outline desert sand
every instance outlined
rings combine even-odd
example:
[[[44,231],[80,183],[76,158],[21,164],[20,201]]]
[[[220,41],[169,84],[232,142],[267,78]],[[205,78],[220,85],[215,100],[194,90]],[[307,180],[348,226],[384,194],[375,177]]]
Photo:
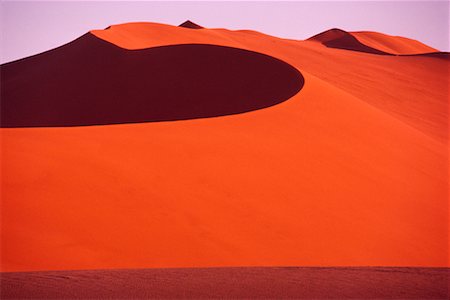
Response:
[[[449,60],[446,54],[426,56],[432,49],[415,41],[371,33],[345,33],[351,47],[331,47],[316,39],[301,41],[283,39],[248,30],[196,29],[151,23],[129,23],[89,32],[89,38],[119,49],[118,62],[129,51],[154,51],[155,47],[189,44],[202,44],[231,47],[264,55],[269,65],[284,66],[285,62],[297,70],[304,83],[295,83],[280,97],[279,90],[260,83],[259,91],[276,91],[266,104],[253,103],[245,109],[237,108],[206,116],[221,116],[181,120],[193,116],[169,118],[174,121],[121,124],[111,121],[63,124],[59,122],[25,128],[13,124],[1,129],[2,155],[2,271],[82,270],[87,269],[270,266],[389,266],[448,267],[448,112]],[[116,81],[108,88],[134,94],[126,86],[143,80],[141,73],[127,82]],[[16,65],[25,67],[16,76],[28,76],[27,62],[38,58],[33,57],[1,66],[3,71]],[[144,65],[153,81],[163,71],[150,65]],[[48,99],[48,103],[63,102],[73,91],[62,89],[59,99]],[[207,56],[210,52],[193,52],[178,63]],[[233,77],[220,75],[217,85],[223,91]],[[53,106],[32,108],[28,116],[50,112]],[[277,77],[281,73],[267,74],[261,71],[252,73],[255,79]],[[98,101],[107,106],[108,89],[98,94]],[[45,76],[46,65],[42,64],[33,72]],[[205,86],[190,85],[197,93]],[[54,86],[41,90],[44,97]],[[170,67],[175,73],[177,66],[174,60]],[[228,93],[233,96],[240,91],[235,88]],[[105,124],[101,126],[71,126],[90,124]],[[19,118],[16,122],[27,122],[30,118]],[[354,50],[354,41],[363,48]],[[150,94],[156,88],[149,83]],[[14,119],[14,107],[8,114]],[[68,74],[61,82],[73,78]],[[83,54],[89,56],[89,46]],[[207,51],[211,46],[201,46]]]
[[[317,267],[313,268],[281,267],[232,267],[230,268],[146,269],[134,270],[93,270],[3,273],[0,279],[2,290],[2,299],[159,299],[209,299],[213,298],[218,299],[448,299],[448,270],[441,268],[363,268],[359,267],[341,268]]]

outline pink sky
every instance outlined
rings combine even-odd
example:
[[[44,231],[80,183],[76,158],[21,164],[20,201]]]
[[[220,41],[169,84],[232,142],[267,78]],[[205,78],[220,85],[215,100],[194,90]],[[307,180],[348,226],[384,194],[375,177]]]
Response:
[[[276,36],[295,39],[305,39],[320,32],[335,27],[350,31],[370,30],[416,39],[442,51],[449,51],[449,1],[396,1],[326,1],[295,1],[283,2],[261,1],[231,1],[223,2],[215,1],[201,2],[183,1],[179,2],[115,1],[52,1],[48,2],[34,1],[1,1],[0,24],[1,28],[0,61],[2,63],[39,53],[67,43],[92,29],[101,29],[113,24],[138,21],[145,21],[177,25],[188,19],[206,27],[236,29],[252,29]]]

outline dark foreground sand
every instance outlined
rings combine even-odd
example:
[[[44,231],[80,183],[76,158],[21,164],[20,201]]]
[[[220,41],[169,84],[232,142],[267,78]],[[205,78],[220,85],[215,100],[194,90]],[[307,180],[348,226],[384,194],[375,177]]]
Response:
[[[389,268],[367,267],[332,268],[318,267],[314,268],[292,267],[237,267],[235,268],[200,268],[166,269],[113,270],[31,272],[9,273],[1,273],[1,299],[46,298],[69,299],[80,299],[175,298],[295,298],[322,299],[326,298],[355,299],[448,299],[448,268]]]

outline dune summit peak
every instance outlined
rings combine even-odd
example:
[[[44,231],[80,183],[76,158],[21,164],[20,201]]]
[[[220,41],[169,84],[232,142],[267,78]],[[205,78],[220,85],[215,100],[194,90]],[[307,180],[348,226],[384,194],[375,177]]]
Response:
[[[186,21],[179,25],[179,27],[181,27],[193,29],[201,29],[205,28],[189,20],[186,20]]]

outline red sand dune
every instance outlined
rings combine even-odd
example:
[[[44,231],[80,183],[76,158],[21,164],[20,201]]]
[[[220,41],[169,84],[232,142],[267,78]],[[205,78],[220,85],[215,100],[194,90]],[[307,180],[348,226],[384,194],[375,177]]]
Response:
[[[339,29],[332,29],[309,38],[308,40],[313,41],[317,41],[328,47],[340,49],[357,51],[375,54],[385,55],[389,53],[381,51],[376,48],[370,47],[362,43],[350,33]]]
[[[376,32],[363,31],[359,32],[351,32],[352,35],[362,43],[368,46],[388,53],[395,54],[420,54],[425,53],[438,52],[438,50],[424,44],[418,41],[411,39],[403,37],[397,36],[392,36]]]
[[[428,268],[302,268],[290,267],[284,268],[214,268],[168,269],[117,270],[83,271],[24,272],[16,273],[1,273],[2,299],[150,299],[159,299],[163,298],[176,299],[182,298],[201,299],[211,298],[230,299],[373,299],[448,299],[448,270]]]
[[[307,40],[317,41],[328,47],[349,50],[385,55],[405,55],[431,53],[439,51],[415,40],[402,37],[388,35],[376,32],[360,31],[362,32],[349,32],[339,29],[332,29],[316,35]]]
[[[392,56],[330,48],[314,41],[295,41],[281,39],[254,32],[207,29],[198,30],[151,23],[129,23],[91,32],[96,37],[124,49],[134,50],[177,44],[209,44],[239,48],[265,54],[288,63],[302,73],[305,81],[302,90],[288,100],[272,107],[235,115],[182,121],[78,127],[28,128],[2,128],[2,271],[16,271],[78,269],[237,266],[448,266],[448,76],[449,60],[430,56]]]

